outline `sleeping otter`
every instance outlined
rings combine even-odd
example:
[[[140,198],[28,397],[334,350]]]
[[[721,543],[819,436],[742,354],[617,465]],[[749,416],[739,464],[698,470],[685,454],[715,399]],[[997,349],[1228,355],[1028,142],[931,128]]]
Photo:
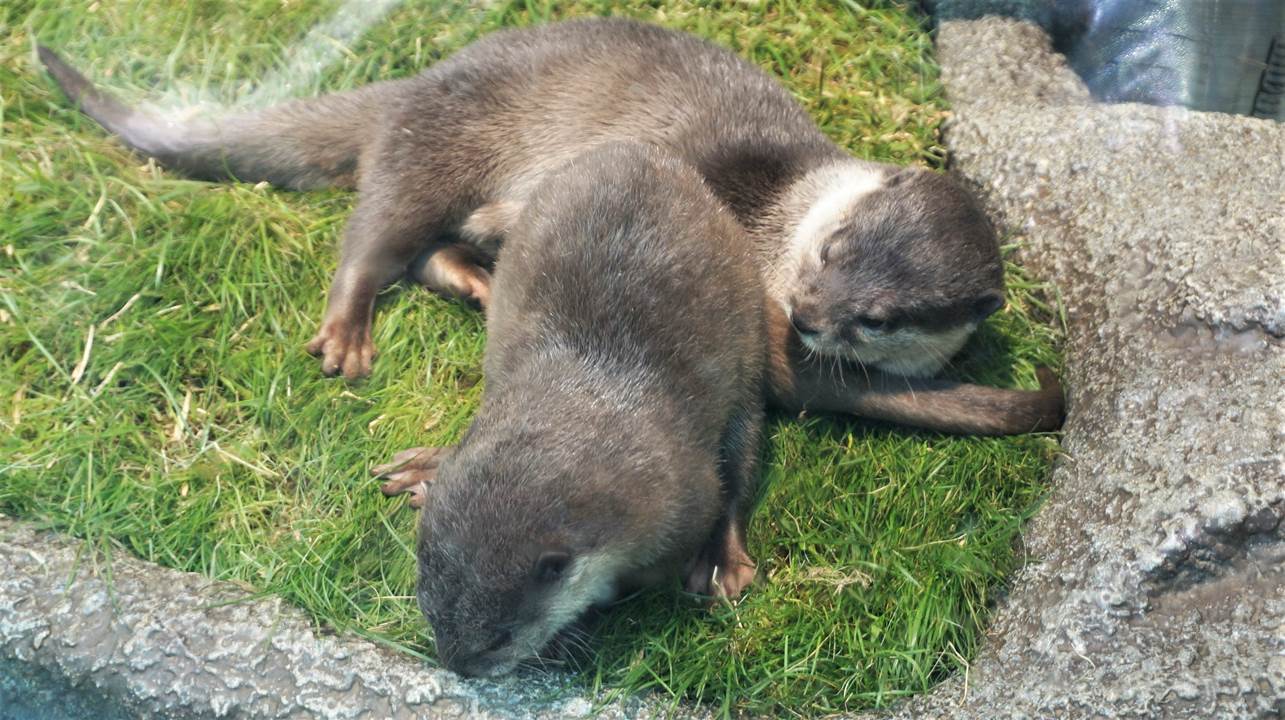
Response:
[[[39,54],[60,86],[80,107],[131,146],[197,178],[267,181],[289,188],[357,187],[360,201],[349,222],[325,317],[308,349],[321,357],[324,372],[354,378],[368,374],[374,351],[369,329],[375,294],[410,269],[440,292],[485,301],[487,271],[470,253],[445,241],[467,227],[469,215],[483,206],[521,204],[546,172],[590,147],[615,140],[640,140],[665,148],[692,164],[748,231],[769,292],[810,350],[900,375],[929,376],[957,351],[978,323],[1002,305],[1002,272],[995,234],[971,196],[939,173],[856,160],[828,139],[780,84],[731,52],[687,34],[625,19],[586,19],[492,33],[410,79],[378,83],[345,92],[202,120],[176,120],[122,106],[43,47]]]

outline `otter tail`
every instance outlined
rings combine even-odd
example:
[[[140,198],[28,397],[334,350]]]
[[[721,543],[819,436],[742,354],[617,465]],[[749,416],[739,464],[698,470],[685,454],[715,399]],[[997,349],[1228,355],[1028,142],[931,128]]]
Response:
[[[393,96],[393,86],[407,81],[376,83],[352,91],[292,101],[261,110],[234,112],[211,119],[185,120],[129,107],[96,87],[49,48],[39,46],[39,57],[62,90],[80,109],[135,150],[197,179],[218,180],[266,181],[284,188],[355,187],[359,157],[373,139],[375,122]]]

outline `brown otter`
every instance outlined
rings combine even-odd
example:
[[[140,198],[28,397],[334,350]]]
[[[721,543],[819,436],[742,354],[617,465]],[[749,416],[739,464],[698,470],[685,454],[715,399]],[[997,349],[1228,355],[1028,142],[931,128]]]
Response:
[[[413,490],[424,507],[420,517],[418,601],[434,630],[439,656],[447,666],[466,675],[500,675],[541,650],[560,629],[625,586],[650,583],[686,568],[687,590],[735,597],[754,577],[754,566],[744,547],[745,520],[756,482],[763,409],[765,294],[743,230],[687,164],[652,145],[604,144],[543,176],[500,256],[488,312],[489,335],[484,366],[487,382],[478,414],[457,446],[448,451],[414,449],[374,472],[388,477],[385,493]]]
[[[45,47],[38,52],[55,79],[81,108],[137,150],[197,177],[267,181],[286,187],[357,186],[361,197],[347,229],[324,320],[308,349],[322,357],[323,371],[353,377],[367,374],[375,351],[369,334],[374,294],[408,270],[441,292],[483,300],[488,272],[465,252],[442,242],[479,207],[492,203],[522,202],[544,173],[594,144],[632,138],[667,148],[695,167],[748,231],[771,297],[786,313],[810,350],[901,375],[931,375],[957,351],[973,328],[1002,303],[1002,273],[995,234],[968,193],[944,175],[856,160],[828,139],[781,85],[735,54],[687,34],[624,19],[586,19],[493,33],[410,78],[202,121],[175,120],[126,107],[94,87]]]
[[[849,414],[946,432],[983,435],[1002,435],[1054,430],[1061,426],[1064,413],[1064,396],[1055,375],[1047,368],[1038,368],[1039,391],[1001,389],[947,380],[912,377],[872,369],[850,361],[829,359],[817,355],[797,329],[797,319],[791,322],[778,306],[768,303],[770,368],[767,375],[768,403],[787,412],[817,411]],[[517,225],[523,204],[510,201],[485,205],[468,218],[462,228],[480,246],[497,246]],[[476,277],[478,297],[485,299],[487,277]]]

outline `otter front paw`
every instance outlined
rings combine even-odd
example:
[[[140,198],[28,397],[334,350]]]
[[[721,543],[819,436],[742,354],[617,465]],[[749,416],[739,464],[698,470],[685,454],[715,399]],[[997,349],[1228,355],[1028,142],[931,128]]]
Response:
[[[342,373],[346,379],[353,380],[370,375],[375,350],[368,323],[355,323],[343,321],[326,321],[306,347],[309,353],[321,359],[322,370],[325,375],[332,376]]]
[[[427,448],[422,447],[405,450],[395,455],[391,462],[372,468],[371,473],[374,477],[387,479],[380,487],[381,491],[388,496],[406,493],[411,494],[410,505],[415,508],[422,508],[426,501],[428,488],[435,478],[438,466],[446,451],[446,448]]]
[[[1040,393],[1044,404],[1040,416],[1040,420],[1036,428],[1038,430],[1051,431],[1059,429],[1065,420],[1065,398],[1064,391],[1054,371],[1046,366],[1041,366],[1036,369],[1036,374],[1040,387]]]

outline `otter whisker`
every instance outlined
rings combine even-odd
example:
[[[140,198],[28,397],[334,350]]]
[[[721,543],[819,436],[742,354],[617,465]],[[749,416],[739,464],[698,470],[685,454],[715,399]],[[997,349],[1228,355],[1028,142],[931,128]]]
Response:
[[[854,362],[862,372],[867,385],[871,384],[871,381],[868,369],[858,354],[853,351],[848,359]]]
[[[923,351],[931,357],[940,369],[948,367],[952,364],[951,357],[942,352],[940,348],[927,342],[921,337],[915,337],[913,339],[917,348]]]
[[[835,355],[831,357],[831,376],[835,383],[841,387],[845,387],[842,374],[842,367],[843,361],[841,357]]]

